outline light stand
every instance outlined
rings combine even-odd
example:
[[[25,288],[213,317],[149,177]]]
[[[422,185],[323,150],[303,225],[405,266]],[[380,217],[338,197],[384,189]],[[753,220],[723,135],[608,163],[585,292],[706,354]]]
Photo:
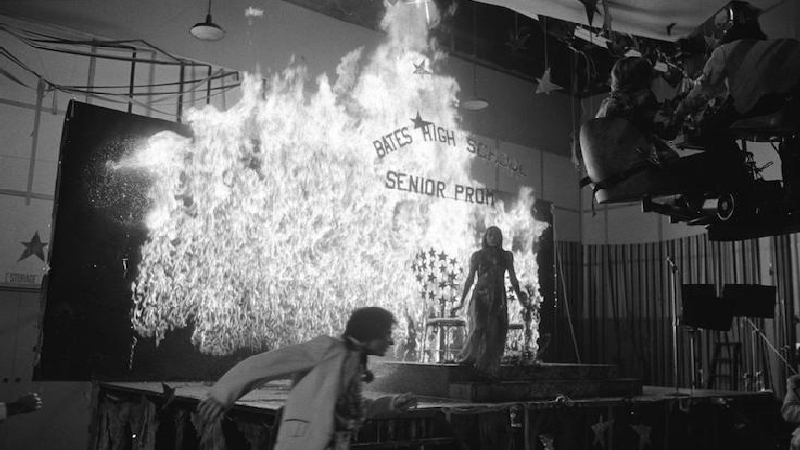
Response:
[[[674,395],[685,395],[679,392],[678,372],[678,345],[677,341],[678,335],[677,297],[678,288],[677,283],[679,282],[678,277],[678,267],[670,257],[667,257],[667,261],[672,279],[670,291],[671,302],[672,336],[673,358],[673,378],[675,386],[675,390]]]
[[[690,360],[691,370],[691,387],[692,393],[697,386],[697,378],[695,347],[695,334],[698,330],[694,327],[687,327],[686,329],[690,334],[690,354],[691,362]]]
[[[678,364],[677,331],[677,279],[678,267],[669,256],[667,260],[672,279],[670,296],[671,300],[672,337],[673,357],[673,381],[675,385],[676,394],[679,390],[678,381]]]

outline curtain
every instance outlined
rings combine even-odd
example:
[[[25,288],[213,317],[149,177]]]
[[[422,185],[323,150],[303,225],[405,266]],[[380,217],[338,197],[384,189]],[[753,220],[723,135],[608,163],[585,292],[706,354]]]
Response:
[[[729,242],[710,242],[704,234],[662,242],[612,245],[583,245],[573,242],[556,243],[558,287],[557,314],[559,327],[553,359],[560,361],[618,365],[621,376],[639,377],[645,384],[688,387],[692,385],[692,366],[695,387],[721,387],[708,381],[716,343],[739,343],[741,348],[739,369],[734,375],[740,390],[771,388],[782,391],[786,368],[777,353],[787,356],[787,348],[794,348],[794,312],[797,308],[798,275],[796,271],[800,257],[800,241],[797,235]],[[730,331],[724,332],[677,326],[677,345],[673,345],[672,306],[674,298],[679,319],[682,311],[680,293],[682,284],[714,284],[720,296],[725,284],[775,284],[778,292],[774,319],[734,317]],[[719,373],[730,373],[730,366],[719,367]]]

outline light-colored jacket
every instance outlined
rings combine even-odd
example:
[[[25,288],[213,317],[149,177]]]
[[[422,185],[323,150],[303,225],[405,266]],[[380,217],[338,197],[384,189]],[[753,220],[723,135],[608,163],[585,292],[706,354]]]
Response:
[[[342,339],[325,336],[320,336],[307,342],[252,356],[242,361],[226,373],[209,391],[209,395],[227,408],[252,389],[268,381],[296,376],[301,377],[289,393],[283,412],[274,450],[323,450],[330,444],[334,433],[334,409],[338,398],[352,378],[361,376],[359,351],[349,350]],[[385,397],[367,404],[367,416],[382,410],[391,410],[395,397]]]

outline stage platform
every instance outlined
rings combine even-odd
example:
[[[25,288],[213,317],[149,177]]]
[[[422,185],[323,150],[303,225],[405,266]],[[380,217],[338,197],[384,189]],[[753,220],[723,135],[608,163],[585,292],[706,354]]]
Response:
[[[620,377],[616,366],[599,364],[569,364],[547,363],[502,365],[497,379],[488,379],[477,374],[472,367],[455,364],[433,364],[387,361],[377,361],[369,366],[376,376],[375,381],[366,387],[370,390],[388,392],[414,392],[419,395],[475,402],[499,402],[524,401],[551,398],[561,395],[571,398],[612,397],[629,397],[643,394],[640,380]]]
[[[780,403],[771,392],[742,392],[680,389],[639,385],[641,391],[637,395],[587,397],[577,398],[561,393],[546,398],[494,402],[465,400],[421,394],[434,387],[424,381],[462,368],[415,367],[420,373],[409,390],[419,394],[419,407],[407,413],[377,417],[366,422],[353,449],[417,448],[434,449],[642,449],[754,449],[785,448],[793,426],[783,423],[779,413]],[[189,449],[201,448],[193,422],[196,403],[203,398],[210,383],[168,382],[103,382],[96,385],[91,445],[92,449],[147,448]],[[270,449],[275,429],[275,419],[290,390],[288,381],[269,383],[243,397],[228,414],[223,426],[225,447],[229,449]],[[377,380],[364,395],[371,398],[398,391],[379,392]],[[616,370],[607,366],[589,366],[587,372]],[[556,373],[563,368],[554,365],[534,370]],[[399,376],[397,369],[412,370],[414,365],[395,366],[394,376]],[[385,372],[393,367],[372,366]]]

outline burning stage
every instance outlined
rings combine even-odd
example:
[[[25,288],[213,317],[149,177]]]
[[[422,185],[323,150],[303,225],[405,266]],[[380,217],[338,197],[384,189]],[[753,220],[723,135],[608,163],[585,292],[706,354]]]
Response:
[[[500,381],[476,378],[470,368],[451,364],[430,364],[377,361],[371,364],[377,379],[368,386],[365,397],[373,398],[387,392],[413,391],[420,397],[417,408],[405,414],[384,415],[367,420],[353,449],[415,448],[436,449],[676,449],[701,449],[774,448],[768,443],[789,431],[774,429],[779,408],[771,392],[741,392],[679,389],[641,385],[637,380],[617,378],[616,367],[608,365],[538,364],[527,366],[503,366]],[[194,424],[196,403],[205,396],[207,385],[201,383],[105,382],[96,386],[91,448],[206,448],[200,442]],[[228,413],[221,432],[227,449],[271,449],[278,416],[291,386],[285,381],[269,383],[243,397]]]

